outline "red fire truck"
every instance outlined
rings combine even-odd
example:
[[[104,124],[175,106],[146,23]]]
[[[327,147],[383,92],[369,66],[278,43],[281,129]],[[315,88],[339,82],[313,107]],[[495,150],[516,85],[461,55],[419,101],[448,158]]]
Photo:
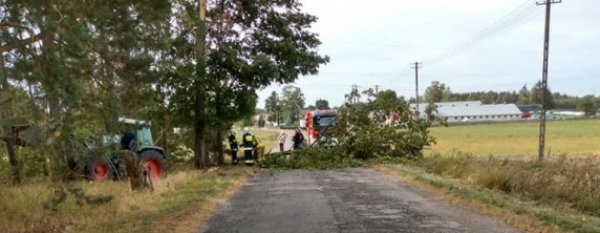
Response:
[[[307,134],[308,138],[308,143],[312,144],[320,138],[321,134],[323,134],[332,132],[333,128],[331,127],[336,121],[339,117],[339,111],[334,109],[330,110],[320,110],[310,111],[306,113],[305,117]]]

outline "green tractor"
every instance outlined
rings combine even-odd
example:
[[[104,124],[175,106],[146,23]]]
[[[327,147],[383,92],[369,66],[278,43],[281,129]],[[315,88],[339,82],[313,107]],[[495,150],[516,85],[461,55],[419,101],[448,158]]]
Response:
[[[120,154],[120,150],[129,150],[139,156],[139,159],[144,167],[148,168],[149,172],[150,178],[155,179],[163,175],[167,171],[166,154],[165,149],[154,145],[151,129],[150,130],[151,123],[149,122],[126,118],[119,118],[119,122],[125,127],[121,134],[116,134],[104,135],[102,141],[104,150],[98,153],[105,156],[90,156],[90,160],[85,167],[84,172],[89,179],[94,180],[102,180],[113,179],[117,177],[121,177],[123,174],[121,167]],[[95,149],[93,146],[87,145],[91,150]]]
[[[91,180],[99,181],[115,179],[124,175],[120,158],[120,154],[121,150],[128,150],[139,156],[142,166],[148,168],[151,180],[163,176],[167,169],[166,154],[164,149],[154,145],[150,127],[152,123],[128,118],[119,118],[123,131],[119,134],[114,134],[104,135],[102,138],[102,146],[97,146],[90,142],[85,142],[75,139],[70,139],[73,143],[81,146],[87,152],[83,152],[83,158],[79,158],[74,156],[69,157],[69,167],[84,173],[85,177]],[[36,125],[19,125],[7,128],[1,136],[0,134],[0,139],[17,146],[29,146],[35,148],[39,148],[44,140],[40,128]]]

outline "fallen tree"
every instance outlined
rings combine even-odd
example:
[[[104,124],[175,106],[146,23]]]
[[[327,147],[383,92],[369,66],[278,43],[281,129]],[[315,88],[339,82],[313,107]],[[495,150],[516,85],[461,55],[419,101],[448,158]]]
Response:
[[[334,136],[323,134],[315,144],[293,152],[291,156],[283,156],[277,155],[269,156],[260,163],[263,167],[300,169],[301,168],[312,168],[319,169],[353,167],[374,163],[389,162],[401,163],[422,157],[423,150],[435,143],[435,139],[430,135],[429,128],[435,125],[445,125],[445,123],[434,116],[423,119],[419,118],[417,113],[411,109],[406,101],[396,96],[395,92],[389,90],[380,92],[376,94],[371,90],[364,91],[361,96],[366,96],[368,100],[364,102],[350,101],[360,98],[361,94],[356,90],[345,96],[348,101],[340,109],[341,113],[339,119],[332,127]]]

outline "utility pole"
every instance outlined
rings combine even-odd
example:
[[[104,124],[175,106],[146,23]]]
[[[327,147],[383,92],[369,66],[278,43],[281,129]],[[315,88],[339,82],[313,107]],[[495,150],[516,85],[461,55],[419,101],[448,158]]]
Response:
[[[354,92],[358,93],[358,85],[354,84],[352,86],[352,90],[353,94]],[[353,96],[352,101],[352,103],[356,104],[358,101],[358,96]]]
[[[419,109],[419,95],[418,78],[419,80],[418,71],[421,67],[422,69],[422,63],[416,62],[415,63],[411,63],[411,68],[414,68],[415,70],[415,102],[416,106],[417,118],[419,118],[419,114],[421,113],[418,113]]]
[[[539,160],[543,162],[544,156],[545,143],[546,123],[547,97],[547,88],[548,70],[549,50],[550,28],[551,9],[551,5],[557,3],[561,3],[563,0],[544,0],[540,2],[536,2],[537,5],[545,5],[546,7],[545,25],[544,46],[544,50],[542,80],[542,107],[540,117],[539,145]]]

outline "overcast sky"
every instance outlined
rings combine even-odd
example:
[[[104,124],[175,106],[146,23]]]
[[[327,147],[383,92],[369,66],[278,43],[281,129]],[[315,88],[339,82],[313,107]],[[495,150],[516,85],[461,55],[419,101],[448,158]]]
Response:
[[[408,98],[415,95],[414,71],[408,67],[411,62],[424,62],[420,73],[419,89],[421,95],[433,79],[449,85],[454,92],[519,90],[525,84],[530,88],[542,75],[544,7],[535,5],[535,0],[333,0],[302,0],[305,12],[318,16],[319,20],[313,27],[313,31],[319,33],[322,43],[320,53],[331,57],[331,62],[321,68],[318,76],[300,77],[295,84],[300,87],[306,98],[307,105],[313,104],[319,98],[327,99],[332,107],[343,104],[345,94],[349,92],[353,83],[364,89],[380,84],[380,89],[391,89]],[[551,30],[549,88],[553,91],[575,95],[600,94],[600,0],[564,0],[561,4],[553,4]],[[458,53],[448,53],[503,18],[508,20],[489,29],[484,40],[479,39]],[[273,85],[259,92],[259,108],[264,108],[264,100],[273,91],[280,93],[283,86]]]

